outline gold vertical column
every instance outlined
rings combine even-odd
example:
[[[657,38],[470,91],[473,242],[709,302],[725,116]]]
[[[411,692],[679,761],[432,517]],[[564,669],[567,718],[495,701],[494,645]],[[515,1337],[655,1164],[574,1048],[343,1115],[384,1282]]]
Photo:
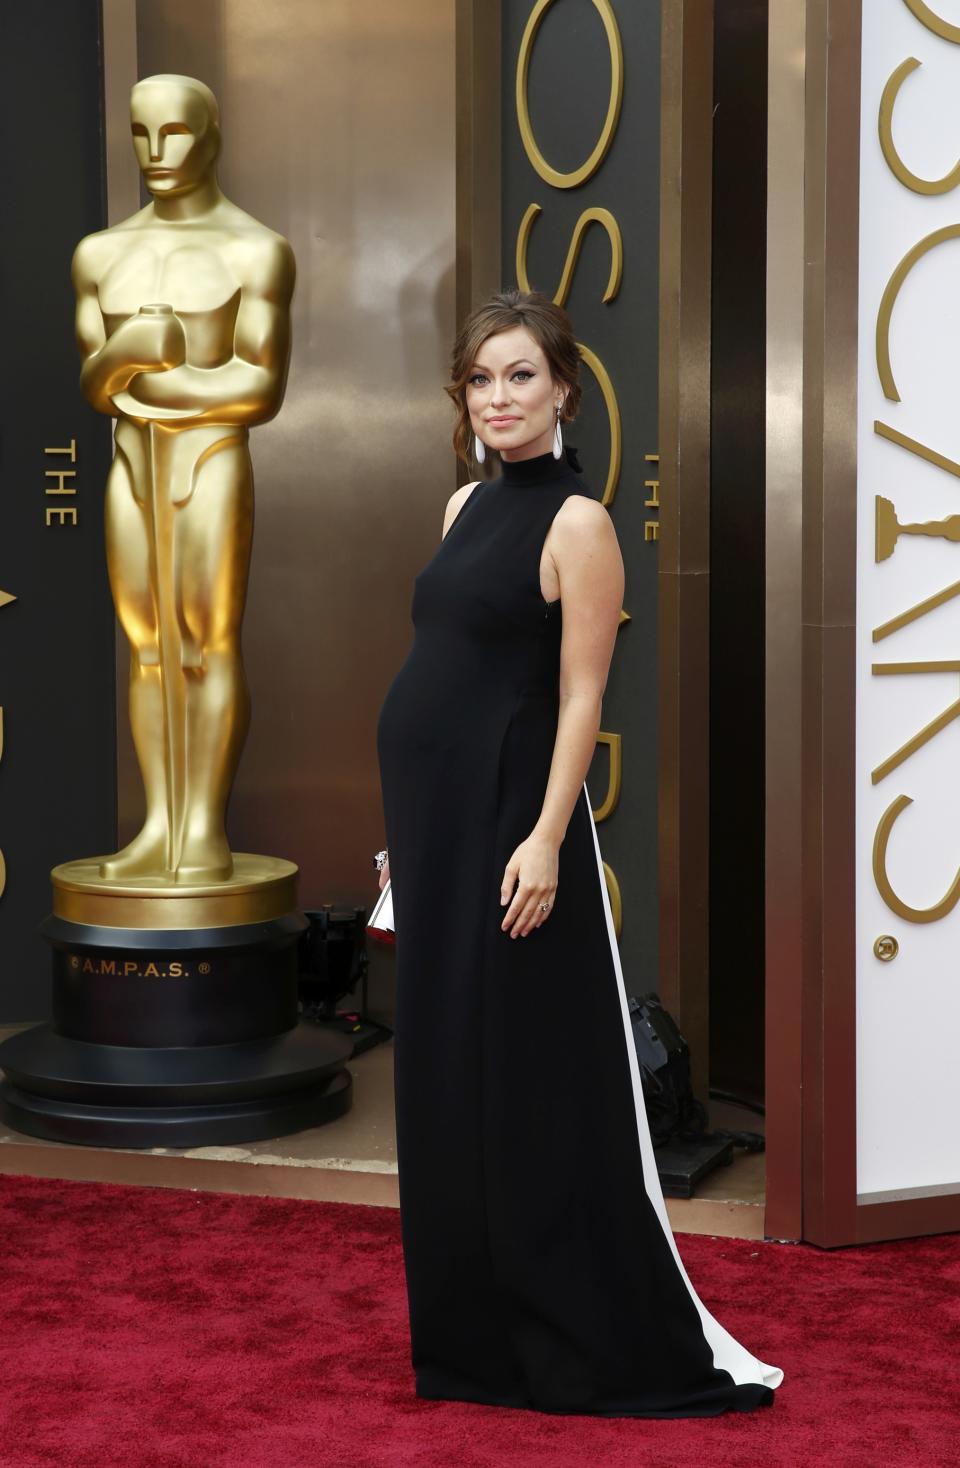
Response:
[[[691,1048],[693,1090],[706,1100],[709,1083],[709,553],[713,0],[666,0],[662,25],[660,324],[659,741],[660,991],[664,1004],[674,1012]]]
[[[801,763],[803,755],[802,680],[804,216],[806,7],[791,0],[771,0],[769,11],[767,284],[766,554],[765,955],[767,1002],[766,1166],[767,1186],[766,1232],[780,1238],[800,1238],[802,1216],[801,1164],[802,902],[803,821]]]

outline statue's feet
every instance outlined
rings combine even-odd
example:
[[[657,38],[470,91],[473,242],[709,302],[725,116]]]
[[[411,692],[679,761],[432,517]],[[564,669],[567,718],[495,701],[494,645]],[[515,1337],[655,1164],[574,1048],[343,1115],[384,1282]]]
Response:
[[[99,869],[101,877],[110,880],[134,879],[140,877],[160,878],[172,883],[196,885],[225,881],[233,875],[233,859],[224,834],[214,837],[205,834],[186,838],[180,860],[174,873],[167,867],[167,835],[165,827],[153,826],[148,822],[134,840],[116,854],[101,861]]]
[[[192,835],[188,833],[185,837],[180,861],[177,868],[175,879],[178,883],[202,884],[224,881],[233,875],[233,859],[225,835],[212,836],[208,834]]]
[[[145,876],[161,877],[168,874],[166,870],[166,833],[164,829],[152,825],[148,822],[134,840],[113,856],[103,860],[100,865],[100,875],[105,879],[118,880]]]

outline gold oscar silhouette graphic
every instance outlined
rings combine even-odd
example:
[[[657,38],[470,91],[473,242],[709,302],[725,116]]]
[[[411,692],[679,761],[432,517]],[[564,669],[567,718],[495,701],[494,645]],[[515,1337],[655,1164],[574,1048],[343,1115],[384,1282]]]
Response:
[[[936,538],[941,538],[954,543],[960,543],[960,515],[947,516],[942,520],[901,525],[898,521],[895,507],[890,500],[880,496],[875,496],[875,562],[878,563],[889,558],[894,552],[899,536],[903,534],[921,535]]]
[[[218,103],[203,81],[166,73],[138,81],[131,94],[132,142],[151,201],[138,214],[79,242],[73,263],[82,392],[96,410],[116,419],[115,454],[106,489],[105,526],[108,570],[116,612],[130,645],[130,722],[145,792],[146,815],[141,831],[120,852],[61,864],[52,871],[53,913],[41,928],[53,949],[53,1023],[22,1032],[0,1045],[0,1111],[17,1130],[58,1140],[139,1147],[220,1143],[275,1136],[332,1118],[350,1108],[351,1079],[343,1064],[353,1047],[344,1036],[298,1021],[297,943],[308,924],[296,908],[296,866],[279,858],[230,852],[224,817],[249,720],[249,698],[239,650],[253,527],[253,484],[248,430],[275,415],[283,399],[290,349],[290,306],[296,268],[288,242],[223,197],[215,173],[221,140]]]

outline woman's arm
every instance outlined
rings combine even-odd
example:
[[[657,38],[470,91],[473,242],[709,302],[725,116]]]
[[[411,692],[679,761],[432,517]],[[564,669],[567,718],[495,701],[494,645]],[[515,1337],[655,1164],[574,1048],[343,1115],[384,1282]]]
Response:
[[[557,887],[558,851],[594,754],[604,692],[617,633],[624,592],[624,571],[621,553],[610,515],[597,501],[571,495],[557,515],[548,538],[559,581],[563,615],[560,668],[560,704],[557,731],[548,782],[540,815],[532,832],[516,849],[505,868],[500,905],[510,904],[500,926],[513,937],[524,936],[550,916],[539,907],[542,902],[552,903]]]

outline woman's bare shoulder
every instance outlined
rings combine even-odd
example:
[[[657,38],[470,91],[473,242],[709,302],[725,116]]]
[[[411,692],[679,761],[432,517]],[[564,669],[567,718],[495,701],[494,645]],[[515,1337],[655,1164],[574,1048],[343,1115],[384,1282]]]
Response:
[[[444,515],[443,530],[443,535],[446,535],[447,531],[472,491],[480,481],[473,481],[460,487],[452,493],[448,500]]]
[[[597,576],[611,584],[623,576],[623,562],[617,535],[608,509],[599,501],[590,496],[577,494],[568,497],[555,517],[548,539],[550,552],[562,582],[571,578]]]
[[[556,517],[556,523],[566,525],[580,529],[591,526],[604,527],[611,521],[609,512],[599,499],[585,492],[569,494],[564,501]]]
[[[550,535],[551,546],[565,548],[572,554],[579,549],[614,544],[617,538],[608,509],[597,499],[590,495],[577,493],[568,496],[555,516]]]

